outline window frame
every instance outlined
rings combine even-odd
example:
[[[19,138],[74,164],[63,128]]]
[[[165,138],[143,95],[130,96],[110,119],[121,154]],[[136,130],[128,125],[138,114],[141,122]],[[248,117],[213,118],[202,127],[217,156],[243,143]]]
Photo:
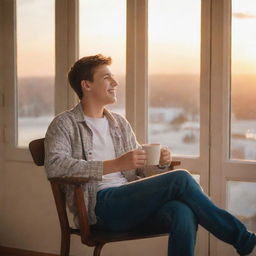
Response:
[[[147,58],[148,60],[147,37],[147,17],[148,7],[147,0],[135,1],[137,0],[127,0],[127,35],[126,70],[126,116],[136,134],[137,140],[141,143],[146,143],[147,140],[148,106],[147,70],[148,68]]]
[[[255,169],[256,163],[252,161],[240,161],[229,159],[229,140],[230,124],[229,120],[230,102],[230,62],[231,36],[230,32],[231,24],[231,0],[201,0],[201,63],[200,86],[200,157],[175,156],[173,160],[181,160],[182,168],[189,169],[195,174],[200,174],[200,181],[205,191],[217,205],[225,208],[227,200],[226,187],[227,181],[256,181]],[[148,0],[127,0],[126,86],[126,116],[137,135],[138,140],[141,144],[147,142],[148,126],[148,47],[147,30]],[[4,161],[22,161],[31,162],[31,157],[28,148],[16,148],[17,127],[16,98],[16,38],[15,30],[16,19],[16,0],[1,0],[0,5],[2,14],[0,20],[2,27],[0,31],[1,38],[6,38],[1,43],[2,56],[1,60],[0,79],[2,85],[0,102],[4,115],[1,128],[4,148]],[[70,67],[78,57],[79,23],[79,0],[55,0],[55,19],[56,23],[55,36],[55,114],[59,113],[74,106],[77,101],[77,97],[68,84],[66,75]],[[213,255],[217,255],[220,251],[227,256],[230,250],[211,236],[209,252]],[[199,246],[200,255],[208,255],[209,235],[199,237],[203,244]]]
[[[31,162],[31,157],[28,148],[17,147],[17,137],[18,133],[17,116],[17,91],[16,87],[17,83],[16,65],[16,0],[5,0],[1,2],[3,11],[4,29],[2,33],[6,43],[2,60],[6,69],[1,74],[4,86],[4,119],[3,136],[5,146],[4,151],[4,158],[7,160]],[[78,54],[78,0],[55,0],[55,76],[55,92],[54,111],[55,115],[69,108],[73,107],[75,102],[77,102],[77,98],[68,84],[66,73],[77,58]]]
[[[209,178],[210,186],[210,196],[216,204],[223,208],[227,208],[228,203],[227,192],[227,181],[247,181],[256,182],[255,168],[256,162],[254,161],[242,161],[230,159],[229,153],[230,141],[230,113],[231,103],[230,99],[231,73],[231,8],[232,0],[217,0],[212,2],[212,20],[211,43],[212,47],[211,54],[211,108],[210,112],[211,136],[214,132],[214,139],[211,140],[210,159],[210,174]],[[217,255],[221,254],[226,255],[236,255],[233,248],[222,243],[211,235],[210,244],[210,251],[212,255]]]

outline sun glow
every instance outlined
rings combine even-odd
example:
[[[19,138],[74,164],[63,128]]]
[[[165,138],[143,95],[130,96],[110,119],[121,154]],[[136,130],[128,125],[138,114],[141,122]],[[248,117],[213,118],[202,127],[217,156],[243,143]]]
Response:
[[[80,0],[79,11],[79,57],[101,53],[107,56],[111,56],[113,60],[112,69],[115,74],[125,74],[126,34],[126,0]]]
[[[255,0],[246,0],[242,1],[238,0],[233,0],[232,3],[232,73],[251,73],[256,74],[256,4]]]
[[[54,0],[35,0],[37,1],[29,0],[19,0],[16,4],[16,9],[17,17],[16,22],[17,44],[17,72],[19,77],[38,76],[54,76],[55,68],[55,43],[54,45],[55,31],[54,8],[55,4]]]
[[[178,1],[170,0],[149,0],[149,39],[149,69],[151,73],[178,73],[182,72],[189,73],[199,73],[200,67],[200,46],[201,0],[187,0]],[[54,0],[18,0],[17,5],[17,48],[18,72],[20,76],[54,75],[54,5]],[[115,73],[125,74],[126,32],[126,0],[80,0],[80,56],[102,52],[113,57]],[[256,0],[232,0],[232,73],[256,73]]]
[[[198,74],[200,71],[200,39],[201,19],[200,15],[201,9],[201,0],[192,1],[188,0],[175,1],[177,0],[162,0],[161,3],[156,0],[149,0],[148,26],[149,62],[149,74],[162,73],[170,73],[174,74],[181,73],[193,73]]]

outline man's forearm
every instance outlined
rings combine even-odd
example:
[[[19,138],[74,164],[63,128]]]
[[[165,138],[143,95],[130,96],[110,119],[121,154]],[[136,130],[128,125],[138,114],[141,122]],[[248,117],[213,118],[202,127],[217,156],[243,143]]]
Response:
[[[103,174],[107,174],[120,171],[122,170],[122,171],[134,169],[141,168],[145,166],[145,159],[146,161],[145,151],[143,150],[132,150],[117,158],[112,160],[108,160],[103,162]]]
[[[111,173],[120,171],[120,169],[118,158],[117,159],[109,160],[104,161],[103,164],[103,173],[104,175],[109,174]]]

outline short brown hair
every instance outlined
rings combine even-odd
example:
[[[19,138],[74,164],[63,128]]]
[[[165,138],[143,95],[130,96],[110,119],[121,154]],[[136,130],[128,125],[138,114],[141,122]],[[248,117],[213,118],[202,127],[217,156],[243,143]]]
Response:
[[[83,95],[81,87],[81,81],[83,80],[87,80],[93,82],[93,77],[96,67],[106,64],[107,65],[111,65],[112,61],[111,57],[107,57],[102,55],[103,54],[96,54],[98,55],[88,56],[84,57],[75,62],[73,66],[71,68],[68,74],[68,79],[71,86],[78,96],[80,100],[81,98],[82,100]]]

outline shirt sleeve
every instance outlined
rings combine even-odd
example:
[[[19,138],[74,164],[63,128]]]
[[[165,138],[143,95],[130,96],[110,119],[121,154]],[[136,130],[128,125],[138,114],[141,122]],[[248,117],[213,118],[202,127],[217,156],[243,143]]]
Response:
[[[82,177],[90,178],[96,180],[101,180],[103,173],[103,161],[87,161],[83,159],[77,159],[72,156],[72,151],[73,151],[70,132],[66,127],[68,127],[67,123],[61,120],[56,119],[52,122],[47,131],[45,141],[45,168],[48,178],[69,176]]]

